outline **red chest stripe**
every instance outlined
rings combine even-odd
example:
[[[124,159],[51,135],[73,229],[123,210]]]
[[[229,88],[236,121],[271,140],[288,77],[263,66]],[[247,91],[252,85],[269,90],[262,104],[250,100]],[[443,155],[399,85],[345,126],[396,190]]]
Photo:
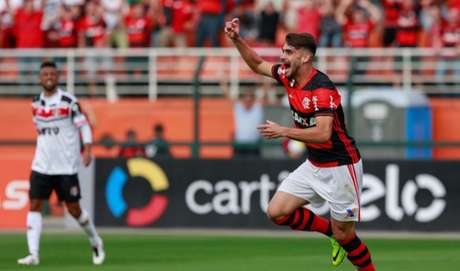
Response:
[[[58,109],[59,115],[60,116],[68,116],[70,113],[70,108],[66,107],[62,108],[60,108]]]
[[[46,118],[53,117],[55,115],[56,111],[56,109],[47,109],[49,110],[43,109],[37,109],[36,112],[36,116],[43,117],[41,118]]]
[[[53,109],[33,108],[32,111],[33,116],[37,116],[43,118],[50,118],[56,116],[56,112],[58,114],[57,116],[61,117],[65,117],[70,115],[70,108],[66,107],[63,108]]]

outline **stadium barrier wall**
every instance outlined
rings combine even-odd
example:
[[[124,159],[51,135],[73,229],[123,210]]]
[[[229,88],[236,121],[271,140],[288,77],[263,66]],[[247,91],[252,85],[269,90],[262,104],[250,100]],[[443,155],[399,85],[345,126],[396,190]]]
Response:
[[[144,141],[151,139],[153,126],[157,123],[162,123],[165,128],[165,135],[168,140],[175,142],[191,142],[193,138],[193,102],[191,98],[164,98],[154,101],[149,101],[145,99],[123,99],[113,103],[103,99],[82,99],[82,106],[92,120],[94,131],[94,139],[99,140],[105,135],[111,135],[114,139],[121,141],[125,139],[125,134],[128,129],[134,129],[138,134],[139,140]],[[234,121],[231,101],[227,99],[203,98],[201,105],[201,117],[200,140],[204,141],[231,142],[234,129]],[[0,136],[0,141],[14,141],[35,142],[36,134],[31,118],[31,99],[0,99],[0,106],[1,110],[0,119],[1,123],[8,123],[8,127]],[[444,98],[432,98],[429,103],[432,112],[433,136],[432,141],[460,142],[460,125],[453,125],[460,117],[460,99]],[[232,158],[231,146],[201,146],[200,158]],[[433,152],[433,159],[460,160],[460,147],[434,147]],[[33,153],[34,149],[33,145],[13,146],[1,145],[0,150],[0,156],[10,157],[19,153]],[[93,149],[97,157],[116,157],[119,151],[118,147],[108,149],[98,145]],[[190,146],[172,146],[172,152],[175,158],[188,158],[191,154]],[[289,112],[283,108],[282,112]],[[287,124],[291,123],[289,118]]]
[[[278,184],[303,161],[246,159],[234,160],[164,160],[152,161],[140,158],[130,160],[98,159],[96,164],[95,203],[95,221],[99,226],[169,228],[173,227],[190,228],[254,228],[277,229],[266,217],[265,209]],[[382,160],[380,161],[365,161],[364,191],[361,196],[362,208],[360,229],[373,230],[416,231],[460,231],[460,219],[456,209],[460,202],[458,195],[460,188],[457,169],[460,165],[460,161],[410,161]],[[324,205],[313,210],[321,215],[328,214],[328,207]]]

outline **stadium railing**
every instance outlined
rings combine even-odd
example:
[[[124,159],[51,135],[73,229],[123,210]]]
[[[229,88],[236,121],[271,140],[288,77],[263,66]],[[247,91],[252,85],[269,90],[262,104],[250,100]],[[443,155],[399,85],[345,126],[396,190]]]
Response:
[[[205,57],[201,75],[202,95],[221,95],[222,91],[217,87],[223,80],[230,83],[230,95],[237,98],[240,84],[258,84],[262,77],[255,76],[243,62],[237,51],[232,48],[183,48],[121,49],[84,49],[68,50],[54,49],[30,49],[26,50],[4,49],[0,50],[0,95],[32,95],[39,90],[37,75],[40,62],[44,59],[54,59],[62,69],[62,82],[69,92],[79,95],[98,95],[113,99],[125,95],[135,95],[146,96],[153,100],[163,95],[193,95],[192,85],[195,69],[201,57]],[[340,48],[323,48],[318,51],[316,63],[318,68],[328,74],[336,84],[346,86],[352,69],[354,87],[385,86],[394,86],[408,91],[415,87],[429,94],[460,94],[457,86],[460,82],[460,61],[456,51],[452,49],[437,50],[429,48],[364,48],[360,49]],[[279,61],[280,49],[274,48],[259,48],[258,53],[268,60],[274,62]]]

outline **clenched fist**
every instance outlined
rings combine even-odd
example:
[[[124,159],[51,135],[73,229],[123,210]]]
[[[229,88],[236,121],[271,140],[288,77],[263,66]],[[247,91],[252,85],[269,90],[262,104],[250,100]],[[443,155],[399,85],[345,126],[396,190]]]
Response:
[[[234,18],[230,21],[225,23],[225,33],[229,38],[233,40],[239,37],[239,31],[240,23],[238,18]]]

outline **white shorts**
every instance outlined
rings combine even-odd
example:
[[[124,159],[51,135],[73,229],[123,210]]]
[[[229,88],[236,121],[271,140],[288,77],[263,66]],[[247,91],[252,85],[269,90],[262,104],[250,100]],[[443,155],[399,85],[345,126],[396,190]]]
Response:
[[[291,173],[288,176],[278,187],[278,191],[284,192],[306,200],[314,206],[320,205],[326,201],[329,204],[331,217],[339,221],[360,221],[360,199],[362,184],[363,169],[361,160],[354,164],[346,165],[335,167],[317,167],[307,160]]]

